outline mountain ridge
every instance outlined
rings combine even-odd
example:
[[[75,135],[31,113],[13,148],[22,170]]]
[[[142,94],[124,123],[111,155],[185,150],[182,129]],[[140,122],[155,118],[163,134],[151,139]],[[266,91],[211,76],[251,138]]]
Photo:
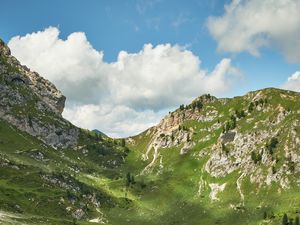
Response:
[[[200,122],[211,122],[217,115],[206,116],[201,114],[204,104],[217,102],[221,104],[227,104],[235,99],[241,98],[250,99],[248,106],[241,109],[228,109],[232,111],[230,116],[235,116],[235,120],[243,119],[250,111],[249,106],[255,102],[256,106],[251,106],[258,108],[259,111],[263,110],[259,104],[264,104],[269,99],[268,94],[275,94],[286,97],[290,96],[294,97],[297,96],[299,100],[300,94],[297,92],[273,88],[267,88],[259,90],[249,92],[243,96],[239,96],[232,98],[225,98],[218,99],[215,97],[208,95],[204,95],[197,98],[190,104],[184,107],[182,104],[179,109],[178,109],[164,117],[158,125],[150,128],[141,134],[139,135],[148,135],[153,132],[157,134],[151,134],[156,137],[149,146],[144,156],[144,160],[148,158],[147,154],[152,147],[156,149],[155,145],[159,146],[158,148],[172,147],[174,145],[180,145],[182,142],[184,145],[181,149],[180,153],[183,154],[196,144],[189,141],[193,134],[193,129],[189,130],[184,126],[184,121],[197,120]],[[230,128],[226,128],[227,124],[219,122],[222,116],[218,118],[218,123],[212,124],[218,128],[224,129],[218,138],[220,144],[225,144],[234,140],[235,136],[230,137]],[[285,110],[279,103],[276,109],[281,113],[280,116],[284,116]],[[226,135],[232,140],[226,141]],[[298,114],[300,111],[299,109],[294,113]],[[286,111],[292,112],[289,107]],[[211,114],[217,113],[216,111],[212,111]],[[155,152],[153,158],[157,157]],[[133,140],[129,139],[129,144]],[[227,132],[223,132],[225,128]],[[298,157],[296,161],[300,161]],[[282,120],[284,118],[277,118]],[[175,135],[173,131],[177,132]],[[242,110],[239,113],[238,110]],[[252,117],[247,119],[253,119]]]
[[[186,106],[181,105],[178,109],[163,118],[159,124],[136,136],[128,139],[127,143],[138,152],[136,157],[145,163],[139,169],[142,174],[172,174],[176,177],[178,173],[183,173],[177,168],[189,163],[183,161],[194,161],[193,169],[186,171],[186,176],[195,179],[193,186],[195,195],[208,200],[213,205],[215,201],[222,205],[224,193],[236,191],[237,195],[232,194],[236,200],[229,205],[234,210],[246,210],[251,201],[249,197],[255,199],[257,203],[263,201],[263,205],[267,205],[268,199],[272,199],[270,190],[277,194],[277,203],[284,194],[280,197],[280,193],[286,193],[292,190],[299,190],[300,155],[299,148],[300,140],[299,135],[300,109],[298,103],[300,99],[300,93],[296,92],[273,88],[268,88],[249,92],[243,96],[239,96],[232,98],[220,99],[207,95],[197,98],[190,104]],[[291,201],[283,198],[282,205]],[[267,206],[272,208],[272,202]],[[279,224],[278,218],[274,224]],[[264,212],[272,214],[275,212]],[[256,199],[258,195],[261,199]]]

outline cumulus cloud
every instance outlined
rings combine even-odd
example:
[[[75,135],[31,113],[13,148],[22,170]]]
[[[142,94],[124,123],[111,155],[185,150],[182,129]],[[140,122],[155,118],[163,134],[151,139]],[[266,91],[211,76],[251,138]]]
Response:
[[[300,16],[299,12],[300,4],[300,0],[232,0],[231,4],[225,5],[225,11],[224,15],[216,17],[208,17],[207,26],[210,33],[218,43],[218,50],[236,53],[244,51],[256,56],[260,55],[260,49],[264,47],[273,47],[283,54],[289,62],[300,63]]]
[[[162,112],[156,113],[151,110],[141,111],[140,112],[126,106],[122,105],[115,105],[103,104],[97,105],[87,104],[89,105],[74,106],[70,106],[66,108],[64,112],[64,116],[70,120],[76,125],[81,127],[92,128],[96,126],[106,133],[113,137],[125,137],[145,130],[150,127],[155,125],[162,117],[166,112]]]
[[[103,60],[103,53],[99,52],[92,48],[84,33],[80,32],[73,33],[68,36],[66,40],[59,39],[59,30],[53,26],[42,31],[26,35],[23,37],[18,36],[14,37],[9,41],[8,45],[11,49],[12,53],[24,64],[34,70],[39,72],[45,77],[57,85],[71,101],[88,102],[97,103],[98,99],[97,94],[102,96],[108,91],[107,89],[106,82],[107,76],[102,75],[104,65]]]
[[[290,76],[286,82],[282,85],[282,88],[295,91],[300,91],[300,71],[298,71],[296,72]]]
[[[123,136],[135,134],[158,122],[164,112],[177,106],[182,103],[187,103],[197,96],[204,93],[223,94],[230,89],[239,76],[238,70],[231,65],[230,59],[222,59],[211,73],[201,68],[201,60],[190,51],[178,45],[163,44],[155,46],[146,43],[138,53],[120,52],[115,62],[108,63],[103,60],[103,52],[95,50],[88,41],[84,33],[80,32],[72,33],[65,40],[59,39],[59,30],[53,26],[42,31],[12,38],[8,44],[12,52],[21,62],[53,82],[67,97],[67,105],[63,115],[79,126],[91,129],[98,128],[110,135],[117,136]]]

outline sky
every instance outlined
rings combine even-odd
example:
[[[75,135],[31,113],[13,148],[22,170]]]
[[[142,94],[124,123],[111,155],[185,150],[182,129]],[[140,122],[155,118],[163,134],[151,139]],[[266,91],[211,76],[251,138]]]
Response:
[[[9,46],[13,55],[23,64],[55,84],[67,98],[66,105],[63,116],[79,127],[90,129],[98,129],[113,137],[124,137],[135,135],[156,124],[170,111],[174,110],[181,104],[188,104],[195,98],[205,93],[209,93],[218,97],[230,97],[244,94],[249,91],[270,87],[275,87],[300,91],[300,0],[190,0],[186,1],[176,0],[63,0],[26,0],[0,0],[0,36]]]

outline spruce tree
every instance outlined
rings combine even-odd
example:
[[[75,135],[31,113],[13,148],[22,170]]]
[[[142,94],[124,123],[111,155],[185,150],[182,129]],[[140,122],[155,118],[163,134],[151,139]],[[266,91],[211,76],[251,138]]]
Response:
[[[282,225],[289,225],[288,217],[286,213],[283,215],[282,221]]]
[[[129,171],[126,176],[126,186],[129,187],[131,183],[131,175]]]
[[[265,221],[267,218],[267,213],[268,212],[264,211],[264,214],[263,217]]]

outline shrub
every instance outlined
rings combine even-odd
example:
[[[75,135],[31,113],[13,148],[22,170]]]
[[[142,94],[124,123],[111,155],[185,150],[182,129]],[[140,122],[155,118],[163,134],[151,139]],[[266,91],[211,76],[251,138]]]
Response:
[[[253,102],[251,102],[248,107],[248,111],[251,112],[253,111],[254,107],[254,106]]]
[[[203,107],[203,105],[201,101],[194,101],[191,105],[192,109],[202,109]]]
[[[253,152],[251,152],[251,158],[254,162],[256,164],[261,161],[262,157],[261,154],[257,153],[256,154],[253,150]]]
[[[240,110],[236,110],[235,113],[236,117],[240,119],[241,118],[246,117],[246,114],[244,110],[238,111]]]
[[[121,146],[124,147],[125,147],[126,144],[125,139],[121,139]]]
[[[273,154],[273,150],[276,148],[278,143],[279,143],[277,138],[275,137],[271,138],[271,139],[269,143],[266,143],[266,147],[269,152],[271,155]]]

